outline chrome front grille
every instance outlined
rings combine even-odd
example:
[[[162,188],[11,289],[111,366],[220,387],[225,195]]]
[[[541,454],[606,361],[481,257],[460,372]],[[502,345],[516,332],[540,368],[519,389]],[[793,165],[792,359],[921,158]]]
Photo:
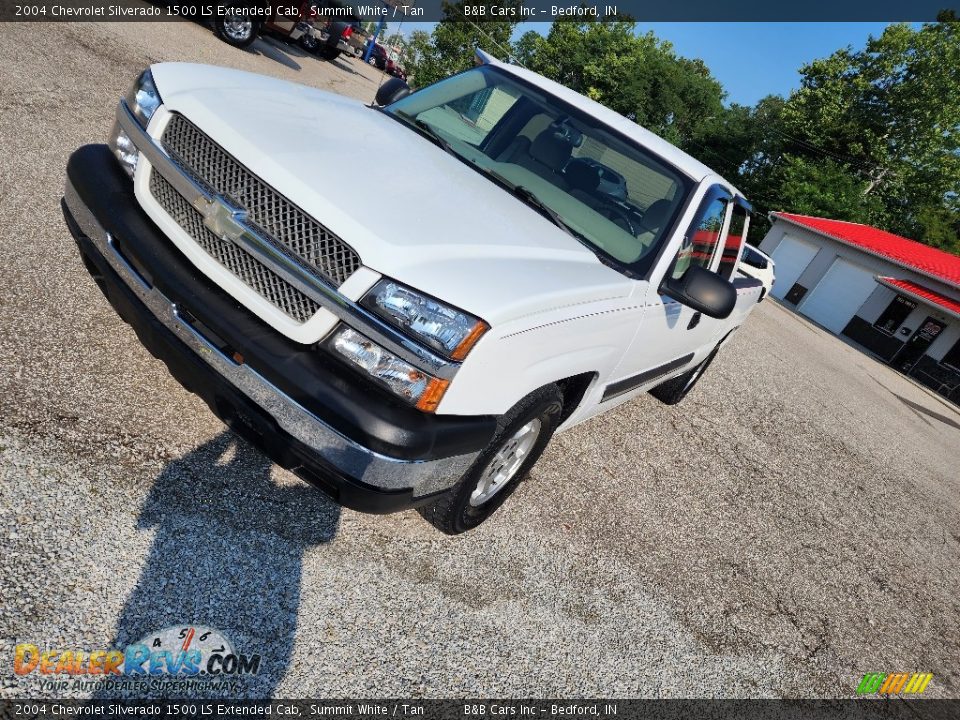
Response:
[[[161,140],[164,147],[180,166],[203,185],[228,199],[231,203],[247,212],[247,222],[316,269],[334,287],[338,287],[361,266],[358,254],[340,238],[281,195],[242,165],[183,116],[174,114],[164,131]]]
[[[151,194],[160,205],[200,246],[207,253],[256,292],[298,322],[305,322],[317,312],[320,306],[243,249],[231,241],[220,238],[205,226],[203,215],[195,208],[158,172],[152,170],[149,185]]]

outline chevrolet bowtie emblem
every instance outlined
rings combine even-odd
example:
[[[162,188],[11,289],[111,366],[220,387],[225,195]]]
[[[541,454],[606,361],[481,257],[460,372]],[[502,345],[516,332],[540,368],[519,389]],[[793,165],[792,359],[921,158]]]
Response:
[[[235,242],[242,236],[246,229],[244,224],[248,212],[233,208],[218,197],[210,200],[200,196],[193,205],[202,213],[204,225],[213,233],[221,238]]]

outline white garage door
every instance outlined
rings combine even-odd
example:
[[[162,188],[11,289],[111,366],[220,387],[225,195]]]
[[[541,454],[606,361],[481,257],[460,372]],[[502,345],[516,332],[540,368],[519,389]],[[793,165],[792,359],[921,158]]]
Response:
[[[842,259],[838,258],[816,286],[798,308],[800,312],[835,333],[840,333],[877,285],[872,273],[864,268]]]
[[[770,294],[782,299],[789,291],[820,249],[814,245],[789,236],[784,236],[774,251],[772,256],[775,262],[775,269],[776,279]]]

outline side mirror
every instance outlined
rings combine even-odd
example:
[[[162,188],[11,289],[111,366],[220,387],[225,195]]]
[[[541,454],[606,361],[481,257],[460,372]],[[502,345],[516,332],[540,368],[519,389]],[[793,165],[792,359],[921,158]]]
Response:
[[[737,301],[737,293],[733,285],[712,272],[698,265],[691,265],[679,279],[667,278],[660,287],[660,292],[684,305],[713,318],[724,319],[732,313]]]
[[[384,82],[378,90],[375,97],[376,104],[382,107],[390,104],[410,94],[411,90],[405,81],[399,78],[394,77]]]

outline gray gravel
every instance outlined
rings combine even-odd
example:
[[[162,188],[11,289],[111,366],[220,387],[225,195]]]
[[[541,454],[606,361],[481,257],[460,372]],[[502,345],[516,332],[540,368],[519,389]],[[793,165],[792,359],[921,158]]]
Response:
[[[176,385],[108,306],[82,268],[59,213],[65,159],[77,145],[105,139],[117,98],[140,68],[157,59],[190,59],[256,70],[368,99],[382,76],[357,61],[326,64],[277,43],[259,41],[251,53],[231,49],[199,25],[29,25],[0,35],[0,512],[0,697],[38,695],[37,677],[14,678],[11,647],[22,641],[63,648],[104,648],[180,622],[219,628],[243,651],[263,654],[261,674],[240,684],[240,694],[292,696],[850,696],[864,671],[933,671],[927,695],[960,697],[956,662],[960,631],[960,414],[911,383],[770,302],[764,302],[691,397],[670,409],[645,396],[557,438],[529,480],[489,523],[459,539],[441,536],[412,512],[380,518],[342,510],[226,433],[201,402]]]

